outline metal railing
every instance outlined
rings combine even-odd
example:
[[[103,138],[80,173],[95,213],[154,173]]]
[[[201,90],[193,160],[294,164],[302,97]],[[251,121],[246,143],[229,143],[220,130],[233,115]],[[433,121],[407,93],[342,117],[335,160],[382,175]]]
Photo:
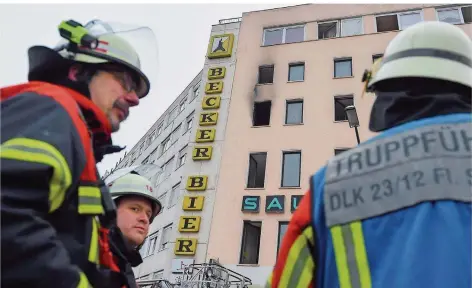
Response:
[[[176,284],[183,288],[246,288],[253,283],[250,278],[231,270],[211,260],[210,263],[192,264],[184,267],[182,280]]]
[[[231,18],[219,20],[219,24],[224,24],[237,23],[242,21],[242,17],[234,17],[236,18]]]

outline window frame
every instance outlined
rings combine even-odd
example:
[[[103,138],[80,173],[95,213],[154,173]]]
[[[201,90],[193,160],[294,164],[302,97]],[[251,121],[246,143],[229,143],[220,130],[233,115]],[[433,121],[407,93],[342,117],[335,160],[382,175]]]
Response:
[[[333,97],[333,119],[334,123],[341,123],[348,122],[348,120],[336,120],[336,100],[337,98],[342,99],[352,99],[352,105],[355,105],[354,98],[354,94],[346,94],[344,95],[337,95]],[[346,117],[347,119],[347,116]]]
[[[262,221],[243,220],[242,231],[240,239],[240,243],[239,248],[240,246],[239,259],[238,264],[241,265],[258,265],[260,261],[261,239],[262,241],[262,227],[263,221]],[[259,225],[259,232],[260,232],[258,240],[259,244],[257,248],[257,259],[256,263],[251,263],[253,264],[247,263],[243,263],[243,251],[244,251],[243,247],[245,241],[244,241],[247,231],[246,233],[245,224],[247,223],[258,223]]]
[[[170,223],[162,228],[162,234],[158,252],[170,248],[168,247],[162,247],[164,243],[162,242],[165,240],[163,236],[164,236],[164,231],[165,233],[166,229],[169,229],[170,233],[172,232],[172,227],[173,223]],[[168,241],[164,244],[168,245],[170,242],[171,236],[172,235],[168,234],[169,236],[169,238]]]
[[[352,57],[341,57],[337,58],[334,58],[333,61],[333,79],[337,79],[350,78],[354,77],[353,72],[353,61]],[[338,62],[342,62],[350,60],[350,76],[341,76],[337,77],[336,74],[336,63]]]
[[[382,14],[374,15],[374,22],[375,32],[373,33],[385,33],[389,32],[402,31],[403,29],[401,26],[400,16],[402,15],[413,14],[419,13],[420,15],[421,21],[419,22],[424,22],[424,18],[423,9],[419,9],[421,10],[415,10],[399,12],[388,13]],[[387,16],[391,16],[392,15],[396,15],[397,21],[397,23],[399,28],[398,30],[378,31],[377,24],[377,17]]]
[[[319,29],[319,25],[336,22],[336,33],[335,37],[327,38],[319,38],[319,33],[317,34],[317,38],[318,40],[331,39],[345,37],[350,37],[363,35],[365,34],[364,27],[364,19],[363,15],[358,17],[342,18],[340,19],[317,22],[317,29]],[[360,19],[361,21],[361,33],[352,35],[345,36],[341,36],[343,29],[342,30],[343,21],[349,20],[353,20],[356,19]]]
[[[246,189],[265,189],[266,184],[267,168],[268,156],[268,152],[266,151],[259,151],[255,152],[249,152],[248,163],[247,161],[246,184]],[[259,155],[261,154],[265,154],[266,158],[265,159],[265,166],[266,164],[264,171],[264,182],[262,187],[249,187],[249,183],[251,163],[251,156],[254,155]]]
[[[302,23],[304,24],[297,24],[286,26],[271,27],[267,28],[263,28],[262,42],[261,45],[262,47],[270,46],[286,44],[291,44],[304,42],[306,38],[306,23]],[[295,28],[299,28],[302,27],[303,29],[303,40],[298,42],[294,42],[286,43],[286,30],[289,29]],[[282,42],[280,43],[275,44],[271,44],[265,45],[266,32],[269,32],[274,31],[282,29]]]
[[[305,77],[306,65],[304,61],[301,61],[297,62],[292,62],[288,64],[288,75],[287,82],[291,83],[296,82],[303,82],[305,81]],[[293,66],[303,66],[303,75],[302,80],[290,80],[290,77],[291,67],[295,67]]]
[[[289,225],[290,221],[281,220],[283,221],[278,221],[278,227],[277,240],[276,255],[278,256],[280,250],[280,246],[282,243],[283,237],[281,240],[280,233],[281,229],[281,225],[287,225],[287,230]],[[286,233],[288,231],[284,232]],[[285,237],[285,233],[284,235]]]
[[[437,8],[435,10],[436,20],[439,21],[439,12],[443,11],[452,10],[458,10],[459,12],[460,19],[460,23],[453,23],[445,22],[454,25],[466,24],[464,20],[462,9],[463,8],[468,7],[472,7],[472,5],[460,5],[458,6],[453,6]],[[468,23],[472,23],[472,22],[466,22]],[[440,22],[444,22],[446,21],[442,21]]]
[[[258,66],[257,75],[257,85],[270,85],[274,84],[275,69],[275,65],[273,64],[263,64],[265,65],[260,65]],[[261,68],[272,68],[272,82],[262,83],[260,83]]]
[[[293,99],[287,99],[285,105],[285,114],[284,125],[303,125],[304,123],[304,99],[302,98],[295,98]],[[288,112],[288,108],[289,104],[296,103],[300,103],[301,101],[301,122],[299,123],[287,123]]]
[[[295,149],[291,150],[282,150],[281,168],[280,187],[281,189],[300,188],[301,183],[302,169],[301,171],[302,165],[302,153],[301,149]],[[285,159],[285,155],[287,154],[298,154],[300,155],[299,160],[300,158],[299,165],[299,175],[298,186],[284,186],[284,181]]]

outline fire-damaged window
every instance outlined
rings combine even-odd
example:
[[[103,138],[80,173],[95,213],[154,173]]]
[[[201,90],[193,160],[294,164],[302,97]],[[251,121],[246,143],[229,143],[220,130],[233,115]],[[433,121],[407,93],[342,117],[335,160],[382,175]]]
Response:
[[[264,101],[262,102],[255,102],[254,104],[253,119],[253,126],[268,126],[270,123],[271,105],[271,101]]]
[[[262,222],[258,221],[244,221],[243,228],[242,240],[241,245],[241,251],[239,264],[258,264],[260,244],[261,230]]]
[[[261,152],[259,153],[251,153],[249,156],[249,168],[247,184],[247,188],[263,188],[265,180],[266,164],[267,152]]]

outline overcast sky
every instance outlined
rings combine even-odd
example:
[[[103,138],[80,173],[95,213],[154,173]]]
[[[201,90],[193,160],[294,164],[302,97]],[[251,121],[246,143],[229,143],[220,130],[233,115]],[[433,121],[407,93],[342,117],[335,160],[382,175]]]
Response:
[[[140,107],[132,108],[129,118],[113,136],[113,140],[116,145],[127,146],[126,151],[129,151],[203,67],[212,24],[217,24],[220,19],[239,17],[245,12],[294,5],[248,4],[80,4],[0,4],[0,87],[27,81],[27,49],[33,45],[54,46],[60,39],[57,27],[62,20],[74,19],[84,24],[89,20],[98,18],[103,20],[149,26],[154,30],[157,40],[158,55],[149,53],[142,59],[157,59],[156,67],[148,64],[148,69],[158,79],[151,79],[152,87],[151,94],[141,101]],[[124,152],[107,155],[99,165],[99,169],[102,174],[108,169],[112,168]],[[141,46],[150,46],[153,42],[148,39],[142,42]]]

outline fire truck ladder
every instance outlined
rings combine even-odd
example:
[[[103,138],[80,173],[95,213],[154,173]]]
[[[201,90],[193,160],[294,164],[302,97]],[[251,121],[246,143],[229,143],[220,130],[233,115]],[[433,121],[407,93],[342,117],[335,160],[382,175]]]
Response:
[[[163,279],[157,279],[153,280],[138,280],[137,283],[139,288],[173,288],[178,287],[168,281]]]
[[[184,267],[182,279],[177,287],[186,288],[248,288],[253,282],[247,277],[218,264],[215,260],[211,259],[209,263],[195,264],[191,264]]]

